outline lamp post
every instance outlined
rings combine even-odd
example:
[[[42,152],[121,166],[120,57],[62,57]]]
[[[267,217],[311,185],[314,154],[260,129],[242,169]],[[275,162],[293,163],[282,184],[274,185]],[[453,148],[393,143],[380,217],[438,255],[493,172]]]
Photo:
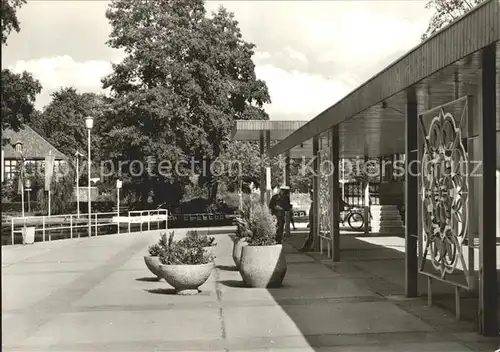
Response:
[[[21,164],[20,177],[19,181],[21,194],[22,212],[22,216],[24,219],[25,215],[24,192],[25,192],[24,185],[24,157],[22,151],[21,152]]]
[[[28,213],[32,212],[31,211],[30,204],[30,197],[31,185],[31,181],[30,179],[26,179],[25,182],[25,190],[27,191],[28,201]]]
[[[122,181],[118,179],[116,182],[117,196],[117,232],[119,235],[120,231],[120,190],[122,187]]]
[[[88,235],[90,238],[91,234],[91,130],[93,126],[93,117],[89,116],[85,118],[85,121],[86,127],[88,131]]]
[[[80,201],[79,182],[79,156],[84,156],[78,151],[77,150],[75,154],[76,158],[76,193],[77,213],[77,217],[79,220],[80,216]]]

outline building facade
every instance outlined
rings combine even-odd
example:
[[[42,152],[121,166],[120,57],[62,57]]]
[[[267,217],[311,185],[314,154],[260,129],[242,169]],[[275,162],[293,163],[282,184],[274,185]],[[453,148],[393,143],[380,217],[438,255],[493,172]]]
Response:
[[[67,156],[62,153],[35,131],[27,125],[23,125],[18,132],[8,129],[2,131],[2,150],[3,164],[2,170],[3,174],[2,181],[9,182],[14,179],[16,174],[23,159],[25,167],[30,166],[40,171],[45,165],[45,157],[49,155],[54,155],[54,170],[56,171],[68,160]]]

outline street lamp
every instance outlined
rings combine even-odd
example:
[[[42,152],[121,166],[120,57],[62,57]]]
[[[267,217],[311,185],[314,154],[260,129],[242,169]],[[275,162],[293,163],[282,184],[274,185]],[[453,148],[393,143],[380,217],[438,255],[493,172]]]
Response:
[[[27,191],[28,199],[28,213],[32,212],[31,211],[30,204],[30,197],[31,185],[31,181],[30,179],[26,179],[25,182],[25,190]]]
[[[93,117],[89,116],[84,119],[86,120],[85,121],[86,127],[88,131],[88,235],[90,238],[91,234],[91,180],[91,130],[93,126]]]
[[[77,217],[79,220],[80,216],[80,201],[79,182],[79,156],[84,156],[78,151],[77,150],[75,154],[76,158],[76,192],[77,212]]]

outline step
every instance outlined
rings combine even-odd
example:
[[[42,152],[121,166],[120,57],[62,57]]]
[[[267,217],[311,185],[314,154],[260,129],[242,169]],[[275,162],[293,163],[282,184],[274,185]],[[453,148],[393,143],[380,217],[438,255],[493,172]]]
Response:
[[[383,222],[377,221],[373,221],[373,220],[369,223],[373,226],[398,226],[402,227],[403,226],[403,222],[401,220],[397,221],[381,221]]]
[[[371,212],[371,216],[374,217],[386,217],[391,216],[393,217],[400,216],[402,215],[398,212],[381,212],[383,213],[375,212]]]
[[[369,207],[373,210],[381,210],[379,209],[386,210],[391,210],[393,209],[398,210],[398,209],[397,205],[373,205]]]
[[[379,227],[390,228],[405,228],[401,225],[403,224],[378,224],[370,223],[371,228],[372,227],[374,227],[381,228]]]
[[[401,216],[401,214],[393,214],[381,213],[383,214],[372,213],[372,218],[376,218],[391,219],[399,219]]]
[[[372,209],[371,207],[370,211],[372,212],[383,213],[387,212],[389,213],[398,212],[399,214],[399,210],[395,208],[383,209],[385,208],[379,209],[381,208],[377,209]]]
[[[371,232],[376,233],[398,233],[403,234],[405,233],[405,229],[401,227],[379,227],[381,228],[372,227]]]

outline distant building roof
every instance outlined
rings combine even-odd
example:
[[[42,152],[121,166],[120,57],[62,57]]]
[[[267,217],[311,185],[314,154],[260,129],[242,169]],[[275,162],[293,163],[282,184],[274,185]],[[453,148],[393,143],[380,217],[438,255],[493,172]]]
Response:
[[[20,130],[16,132],[10,129],[6,129],[2,131],[2,138],[7,140],[6,144],[1,146],[4,151],[4,157],[7,159],[18,158],[22,155],[15,150],[15,145],[20,142],[23,147],[23,154],[26,159],[44,159],[50,152],[54,156],[56,160],[67,159],[67,157],[53,146],[45,139],[27,125],[23,125]]]

